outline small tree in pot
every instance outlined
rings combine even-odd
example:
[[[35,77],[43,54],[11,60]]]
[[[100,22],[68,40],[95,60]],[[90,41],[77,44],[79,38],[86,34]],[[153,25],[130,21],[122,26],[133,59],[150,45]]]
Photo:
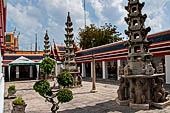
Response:
[[[16,93],[15,85],[10,85],[8,89],[8,96],[6,97],[11,98],[16,98],[15,92]]]
[[[46,101],[52,103],[52,105],[51,109],[52,113],[56,113],[59,108],[59,104],[62,103],[68,102],[72,100],[73,98],[73,96],[72,91],[64,87],[66,87],[72,85],[73,85],[73,79],[72,74],[71,76],[67,76],[67,77],[64,75],[67,74],[66,75],[71,75],[68,72],[63,72],[66,73],[64,74],[62,74],[60,73],[58,78],[58,82],[60,86],[64,86],[57,89],[53,90],[53,87],[50,87],[50,83],[46,80],[42,80],[38,81],[34,84],[33,89],[40,94],[40,95],[46,99]],[[43,72],[44,72],[48,75],[50,73],[52,73],[48,70],[51,70],[52,72],[53,66],[44,66],[47,65],[47,64],[44,63],[43,65],[44,65],[43,67],[47,67],[46,68]],[[48,62],[48,65],[49,65],[51,64]],[[47,68],[48,67],[48,68],[52,68],[51,69],[47,69]],[[45,72],[46,71],[48,71],[48,72],[49,73]],[[63,84],[61,83],[66,82]],[[40,66],[41,68],[42,68],[42,66]],[[50,62],[52,63],[54,62]],[[54,65],[52,64],[50,65]],[[62,81],[64,82],[61,82]],[[68,84],[65,84],[66,83]]]
[[[13,108],[11,113],[25,113],[25,109],[27,105],[25,104],[24,100],[20,97],[16,98],[15,98],[12,104]]]
[[[51,109],[52,113],[56,113],[59,108],[59,104],[62,103],[68,102],[72,100],[73,98],[73,96],[72,91],[67,88],[63,88],[66,87],[72,85],[73,81],[69,81],[74,79],[73,78],[71,75],[70,77],[72,77],[71,79],[69,78],[70,79],[65,79],[65,82],[66,80],[68,84],[65,84],[65,86],[61,87],[55,91],[52,91],[52,87],[51,89],[50,84],[47,80],[44,80],[38,81],[34,84],[33,89],[37,92],[49,102],[53,104],[52,105]],[[61,84],[60,84],[61,86],[63,85]],[[67,73],[66,71],[65,73]]]
[[[44,79],[47,79],[45,78],[51,74],[53,69],[54,69],[56,62],[52,59],[48,57],[47,57],[45,58],[44,58],[40,65],[40,67],[44,75]]]

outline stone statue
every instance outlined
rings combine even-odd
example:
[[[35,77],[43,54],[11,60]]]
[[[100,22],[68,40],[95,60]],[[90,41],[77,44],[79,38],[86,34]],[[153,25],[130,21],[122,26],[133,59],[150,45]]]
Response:
[[[123,66],[119,66],[118,74],[120,75],[124,75],[124,67]]]
[[[142,90],[146,89],[146,85],[142,85],[144,84],[138,79],[136,81],[135,89],[134,87],[135,91],[135,98],[136,104],[141,104],[145,103],[146,98],[145,100],[145,98],[144,91]]]
[[[163,64],[162,63],[158,63],[160,64],[156,67],[157,73],[163,73],[164,72],[163,68]]]
[[[153,69],[151,62],[150,64],[147,64],[146,67],[145,74],[148,75],[153,75],[155,71],[154,67]]]
[[[163,78],[158,78],[156,83],[154,78],[152,81],[153,91],[154,99],[153,97],[154,102],[163,102],[167,100],[166,98],[168,94],[168,91],[165,90],[163,86]]]
[[[120,85],[118,90],[117,91],[119,100],[125,100],[125,94],[126,86],[126,82],[124,78],[120,78]]]
[[[146,96],[145,95],[147,91],[148,84],[147,83],[143,84],[143,83],[140,79],[136,79],[135,83],[132,82],[131,95],[131,102],[133,103],[140,104],[144,104],[146,101]]]
[[[132,74],[131,70],[129,65],[127,64],[124,68],[124,75],[128,75]]]

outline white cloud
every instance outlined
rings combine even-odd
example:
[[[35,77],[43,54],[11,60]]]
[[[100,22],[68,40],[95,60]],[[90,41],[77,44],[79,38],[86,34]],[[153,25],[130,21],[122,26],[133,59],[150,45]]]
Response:
[[[44,6],[48,16],[47,27],[49,30],[49,32],[54,39],[57,40],[58,44],[59,44],[63,43],[65,38],[64,36],[65,32],[64,28],[66,27],[65,24],[67,16],[67,12],[70,12],[71,19],[73,23],[73,26],[74,30],[73,30],[75,37],[77,37],[78,31],[78,29],[84,27],[84,13],[83,4],[81,0],[51,0],[49,3],[49,0],[42,0],[40,3]],[[91,22],[88,12],[86,12],[87,16],[87,24],[88,26]]]
[[[157,2],[154,0],[149,0],[151,1],[146,1],[145,4],[145,6],[143,10],[143,13],[145,13],[149,16],[148,17],[146,21],[146,26],[150,26],[152,30],[151,34],[152,33],[154,33],[159,32],[163,30],[163,23],[166,21],[164,21],[166,17],[165,11],[164,8],[167,1],[168,0],[159,0],[159,2]]]
[[[22,47],[27,48],[28,48],[28,45],[33,42],[33,38],[31,37],[34,37],[36,32],[41,32],[42,28],[43,27],[41,23],[40,24],[36,17],[32,16],[30,16],[28,15],[29,11],[34,7],[30,6],[23,6],[20,4],[19,3],[15,6],[9,3],[8,4],[8,8],[7,6],[8,10],[7,9],[8,13],[8,17],[7,15],[8,21],[11,21],[9,22],[13,24],[10,26],[16,27],[17,29],[17,31],[21,32],[21,37],[22,43],[20,42],[21,43],[20,46],[22,46],[21,44],[25,45]]]
[[[95,14],[99,19],[99,20],[98,24],[101,25],[103,25],[101,24],[107,21],[107,18],[103,15],[103,11],[105,7],[105,6],[102,2],[101,0],[88,0],[88,1],[91,5],[93,8],[95,12]]]

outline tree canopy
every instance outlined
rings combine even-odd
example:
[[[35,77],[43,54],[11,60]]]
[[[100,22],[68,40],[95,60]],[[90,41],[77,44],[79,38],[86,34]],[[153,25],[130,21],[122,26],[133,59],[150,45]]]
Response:
[[[86,26],[85,29],[81,29],[80,27],[79,36],[80,43],[79,43],[81,48],[86,49],[93,47],[94,47],[107,44],[119,41],[123,40],[121,39],[123,38],[119,36],[122,34],[117,31],[117,27],[114,25],[113,27],[110,22],[109,24],[105,23],[105,25],[100,27],[101,28],[96,27],[94,24],[89,25],[91,26]]]

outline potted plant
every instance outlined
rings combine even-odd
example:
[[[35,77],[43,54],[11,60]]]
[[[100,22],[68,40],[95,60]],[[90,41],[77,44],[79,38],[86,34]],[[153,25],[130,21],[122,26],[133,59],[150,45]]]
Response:
[[[57,78],[58,80],[59,85],[64,87],[59,87],[59,89],[55,89],[52,87],[50,87],[50,83],[46,80],[42,80],[38,81],[34,84],[33,89],[40,94],[40,96],[44,97],[46,100],[46,101],[51,103],[52,105],[51,109],[52,113],[57,113],[57,111],[59,108],[59,104],[62,103],[68,102],[72,100],[73,98],[73,96],[72,91],[67,88],[64,88],[69,86],[72,85],[73,85],[73,79],[72,75],[69,74],[71,73],[65,72],[61,72]],[[51,73],[52,69],[53,66],[46,66],[44,65],[48,65],[45,63],[49,63],[47,64],[49,65],[53,65],[53,61],[52,63],[51,61],[52,64],[49,64],[50,62],[42,62],[45,64],[42,64],[45,66],[39,66],[44,69],[43,70],[44,74],[49,75]],[[45,58],[45,60],[48,59],[50,58]],[[47,70],[48,72],[48,73],[46,72]],[[49,68],[51,69],[46,69]],[[44,67],[47,67],[45,68]],[[67,75],[69,76],[66,76]]]
[[[15,92],[16,93],[15,85],[10,85],[8,89],[8,96],[6,97],[11,98],[16,98]]]
[[[13,108],[11,113],[25,113],[25,109],[27,105],[28,104],[25,104],[24,100],[20,97],[16,98],[15,98],[12,104]]]

